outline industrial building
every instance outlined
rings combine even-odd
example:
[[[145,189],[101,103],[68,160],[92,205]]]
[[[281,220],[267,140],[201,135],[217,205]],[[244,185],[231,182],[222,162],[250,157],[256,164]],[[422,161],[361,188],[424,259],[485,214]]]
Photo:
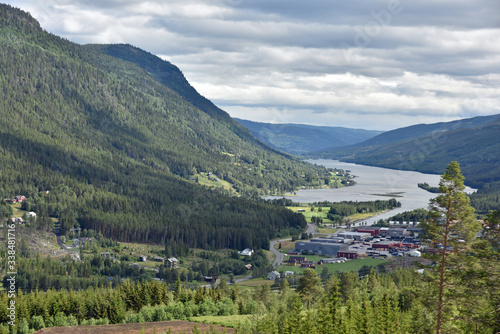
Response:
[[[345,244],[325,242],[312,242],[300,241],[295,243],[295,248],[297,252],[301,253],[305,251],[313,253],[320,255],[326,255],[337,256],[337,251],[348,251],[348,246]]]
[[[345,239],[362,240],[366,239],[371,237],[372,235],[373,234],[369,233],[351,232],[342,232],[337,234],[338,237],[341,237]]]

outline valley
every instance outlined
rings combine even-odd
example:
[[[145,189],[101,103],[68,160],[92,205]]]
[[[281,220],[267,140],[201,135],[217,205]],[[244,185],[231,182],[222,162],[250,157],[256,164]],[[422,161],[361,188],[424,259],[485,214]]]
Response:
[[[179,67],[159,56],[130,44],[80,44],[52,33],[26,11],[0,3],[0,280],[0,334],[107,332],[154,333],[158,332],[278,334],[313,333],[431,333],[443,323],[443,332],[489,334],[500,330],[500,284],[499,275],[500,177],[498,165],[500,115],[483,116],[431,124],[419,124],[386,131],[289,123],[275,124],[236,119],[197,91]],[[282,89],[296,83],[314,90],[313,99],[326,96],[337,102],[316,110],[306,103],[307,95],[289,96],[296,105],[260,106],[259,98],[279,99],[275,90],[266,91],[247,84],[245,75],[245,106],[225,104],[233,113],[251,109],[261,116],[267,112],[310,114],[312,123],[335,111],[338,123],[357,110],[342,109],[333,93],[322,94],[332,83],[330,74],[321,74],[313,80],[287,80]],[[232,90],[221,72],[212,85],[193,83],[223,101]],[[197,58],[186,70],[186,74],[205,64]],[[178,41],[168,38],[173,54],[180,51]],[[337,85],[353,91],[357,87],[347,82]],[[385,89],[402,89],[399,83],[390,83]],[[192,24],[201,19],[202,10],[192,17]],[[358,80],[349,74],[342,80]],[[216,94],[223,85],[227,92]],[[254,74],[255,66],[244,70]]]

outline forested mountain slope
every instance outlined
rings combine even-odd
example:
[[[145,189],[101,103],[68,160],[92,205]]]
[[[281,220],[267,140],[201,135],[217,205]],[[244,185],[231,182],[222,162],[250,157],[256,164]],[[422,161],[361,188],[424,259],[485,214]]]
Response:
[[[269,148],[252,137],[248,130],[236,123],[224,112],[196,93],[176,67],[140,50],[127,46],[81,46],[45,32],[29,14],[6,5],[0,5],[0,196],[7,198],[20,194],[30,198],[25,206],[36,211],[41,220],[56,217],[60,218],[63,232],[77,223],[123,241],[148,241],[162,243],[171,239],[193,247],[230,247],[265,246],[269,238],[301,229],[306,225],[303,218],[278,207],[225,194],[224,190],[217,192],[204,188],[187,178],[202,172],[211,172],[220,179],[230,182],[240,195],[247,197],[272,192],[291,190],[301,185],[322,185],[327,171],[302,162]],[[137,58],[124,60],[108,55],[118,48],[118,55],[135,54]],[[159,65],[149,68],[139,59]]]
[[[254,136],[263,142],[279,150],[293,154],[301,154],[306,155],[310,152],[316,151],[328,148],[344,146],[361,142],[373,137],[383,132],[377,131],[358,129],[353,129],[340,127],[318,126],[313,126],[301,124],[273,124],[256,122],[240,119],[235,119],[240,123],[249,129]]]
[[[485,213],[490,209],[498,208],[499,203],[498,194],[500,190],[500,147],[500,114],[491,116],[479,117],[452,122],[424,125],[418,125],[389,131],[366,141],[349,147],[334,149],[313,154],[316,156],[336,158],[346,161],[370,165],[409,170],[415,170],[428,173],[442,174],[449,161],[458,161],[468,185],[480,189],[479,193],[472,197],[475,208]]]

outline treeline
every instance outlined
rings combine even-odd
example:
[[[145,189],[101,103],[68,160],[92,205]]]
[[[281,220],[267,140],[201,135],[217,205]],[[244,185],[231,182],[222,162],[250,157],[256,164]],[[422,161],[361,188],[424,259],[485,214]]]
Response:
[[[96,323],[119,323],[160,321],[176,319],[180,320],[199,315],[226,315],[249,314],[251,321],[240,325],[237,333],[368,333],[433,333],[435,312],[431,287],[423,275],[411,270],[397,270],[391,273],[378,273],[373,269],[361,279],[353,272],[334,275],[323,283],[313,270],[307,269],[300,279],[296,291],[289,289],[287,280],[280,281],[281,288],[278,294],[272,292],[268,284],[252,290],[241,290],[236,286],[229,286],[224,283],[215,288],[200,288],[189,290],[178,280],[175,284],[167,285],[156,281],[132,284],[128,281],[116,288],[90,288],[84,291],[52,290],[44,292],[19,293],[16,299],[16,308],[19,328],[39,330],[44,327]],[[485,318],[458,317],[446,323],[445,329],[451,329],[455,333],[492,333],[499,329],[495,321],[495,313],[488,313],[493,305],[492,301],[480,298],[482,309],[476,311]],[[7,324],[7,295],[0,295],[0,322]],[[8,333],[8,326],[4,325],[3,330]]]
[[[336,223],[342,223],[345,217],[353,215],[357,213],[372,213],[387,210],[393,209],[401,206],[401,203],[394,199],[392,199],[385,201],[381,200],[371,201],[344,201],[335,203],[325,202],[321,202],[317,204],[323,206],[327,205],[331,207],[326,217]]]
[[[432,193],[439,193],[439,187],[431,187],[428,183],[424,182],[425,183],[418,183],[418,187]]]
[[[429,211],[425,209],[415,209],[415,210],[403,212],[389,218],[385,220],[387,222],[392,221],[405,222],[403,221],[410,222],[423,222],[430,218]]]
[[[291,191],[300,186],[321,186],[330,174],[325,168],[311,165],[259,145],[236,123],[225,120],[221,113],[202,111],[134,64],[108,56],[93,48],[76,45],[43,31],[35,20],[25,13],[6,5],[0,5],[0,125],[0,198],[11,198],[16,195],[26,195],[29,199],[23,208],[35,211],[42,229],[50,229],[51,218],[59,218],[63,235],[75,226],[95,230],[107,237],[122,241],[160,243],[176,242],[181,253],[185,247],[244,249],[248,247],[267,248],[268,240],[283,235],[299,234],[306,225],[303,217],[270,204],[249,199],[258,199],[262,194]],[[232,196],[225,190],[209,190],[184,179],[201,172],[211,172],[219,178],[230,182],[243,198]]]

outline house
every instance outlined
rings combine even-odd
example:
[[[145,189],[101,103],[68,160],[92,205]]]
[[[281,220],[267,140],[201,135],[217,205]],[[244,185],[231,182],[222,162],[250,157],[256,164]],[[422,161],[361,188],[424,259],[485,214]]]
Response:
[[[153,261],[158,262],[164,263],[162,262],[164,262],[164,258],[162,257],[155,256],[154,258],[153,256]]]
[[[306,257],[300,256],[290,256],[288,260],[288,263],[296,263],[300,264],[305,262],[306,261]]]
[[[220,284],[221,280],[220,276],[204,276],[204,278],[205,282],[209,282],[213,284],[214,285],[216,285]]]
[[[26,197],[22,195],[18,195],[14,197],[14,203],[19,203],[23,202],[26,198]]]
[[[354,251],[339,251],[337,255],[339,257],[344,257],[348,259],[357,259],[358,257],[358,253]]]
[[[309,268],[314,267],[315,263],[314,261],[306,261],[302,263],[301,266],[301,267],[305,268]]]
[[[293,276],[294,274],[294,272],[292,271],[285,271],[284,276]]]
[[[37,216],[35,212],[32,211],[28,213],[28,217],[31,217],[36,218],[36,216]]]
[[[25,221],[21,218],[19,217],[15,217],[10,219],[11,223],[16,224],[23,224],[24,222]]]
[[[140,257],[139,255],[139,260],[142,262],[146,262],[147,260],[147,256],[141,255]]]
[[[245,268],[248,270],[251,270],[252,266],[252,264],[248,264],[246,266],[245,264]]]
[[[78,247],[82,247],[86,244],[85,243],[92,241],[92,238],[90,237],[84,237],[80,238],[75,238],[73,241],[73,247],[78,248]]]
[[[268,276],[270,280],[275,280],[280,278],[281,277],[280,273],[276,271],[271,271],[273,272],[268,273]]]
[[[178,267],[179,261],[175,257],[171,257],[167,259],[165,263],[167,268],[174,269]]]
[[[246,249],[238,252],[239,255],[246,256],[251,256],[254,252],[254,250],[247,248]]]

